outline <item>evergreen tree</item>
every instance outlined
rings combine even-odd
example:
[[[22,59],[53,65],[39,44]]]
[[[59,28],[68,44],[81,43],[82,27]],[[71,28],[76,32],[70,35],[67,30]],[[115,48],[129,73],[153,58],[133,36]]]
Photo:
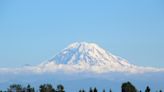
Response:
[[[27,92],[31,92],[31,87],[28,83],[27,88]]]
[[[83,92],[85,92],[84,88],[82,91]]]
[[[79,92],[85,92],[85,90],[84,89],[80,89]]]
[[[55,92],[55,90],[52,86],[51,84],[42,84],[44,85],[40,85],[40,92]]]
[[[93,92],[92,88],[90,86],[90,88],[89,92]]]
[[[64,86],[60,84],[60,85],[57,86],[57,92],[66,92],[64,90]]]
[[[137,91],[134,85],[133,85],[129,82],[125,82],[127,83],[123,83],[121,87],[122,91],[123,92],[137,92]]]
[[[145,92],[150,92],[151,90],[149,86],[147,86],[145,90]]]
[[[110,92],[112,92],[111,88],[109,91]]]
[[[103,89],[103,92],[105,92],[105,89]]]
[[[35,92],[34,87],[31,87],[29,83],[26,88],[26,92]]]
[[[93,90],[93,92],[98,92],[96,86]]]
[[[20,84],[14,84],[10,85],[10,87],[8,88],[8,92],[21,92],[23,88],[22,87]]]
[[[158,91],[161,92],[162,92],[162,90]]]
[[[82,92],[81,88],[79,91],[80,92]]]

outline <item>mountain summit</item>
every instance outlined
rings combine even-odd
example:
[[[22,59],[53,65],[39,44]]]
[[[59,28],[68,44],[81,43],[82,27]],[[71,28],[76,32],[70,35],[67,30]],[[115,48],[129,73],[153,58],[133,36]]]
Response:
[[[84,64],[87,65],[85,64],[92,66],[104,66],[108,65],[108,67],[114,68],[130,66],[126,60],[119,57],[113,55],[100,47],[96,44],[94,43],[80,42],[76,42],[70,45],[58,54],[52,59],[49,61],[53,61],[57,64],[63,64],[76,65],[80,65]]]

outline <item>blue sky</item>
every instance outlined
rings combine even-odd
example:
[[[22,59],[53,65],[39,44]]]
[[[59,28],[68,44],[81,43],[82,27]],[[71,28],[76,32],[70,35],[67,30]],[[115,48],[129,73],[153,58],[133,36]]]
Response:
[[[1,0],[0,3],[0,67],[16,67],[21,66],[25,64],[30,64],[35,65],[40,63],[45,60],[49,59],[72,42],[79,41],[94,42],[98,44],[102,47],[114,54],[122,57],[127,59],[131,63],[144,66],[164,67],[164,26],[164,0],[112,0],[114,1],[106,0],[51,0],[53,1],[47,0],[44,1],[40,0]]]

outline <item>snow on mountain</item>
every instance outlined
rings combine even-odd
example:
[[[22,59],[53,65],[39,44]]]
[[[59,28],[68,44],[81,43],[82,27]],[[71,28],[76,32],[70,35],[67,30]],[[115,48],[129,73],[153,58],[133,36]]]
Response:
[[[57,72],[61,71],[67,73],[74,73],[85,72],[100,73],[119,72],[135,73],[154,72],[159,72],[164,71],[164,69],[161,69],[149,67],[142,67],[131,64],[126,60],[117,56],[113,55],[100,47],[97,44],[84,42],[76,42],[70,45],[59,53],[53,58],[48,61],[47,61],[36,66],[26,66],[18,68],[11,69],[9,68],[0,68],[0,73],[8,72],[17,73],[23,72],[30,73],[40,73]]]
[[[76,42],[70,45],[62,51],[55,56],[55,57],[48,61],[51,63],[53,62],[55,64],[61,66],[60,69],[63,65],[63,68],[67,68],[67,70],[82,71],[88,71],[96,73],[100,73],[115,72],[124,72],[137,73],[150,72],[154,72],[163,71],[164,69],[160,69],[148,67],[142,67],[136,66],[132,64],[128,63],[128,61],[124,59],[117,56],[113,55],[100,47],[96,44],[94,43],[80,42]]]
[[[111,54],[107,52],[103,49],[101,48],[97,45],[93,43],[89,43],[83,42],[79,43],[77,42],[75,43],[74,43],[70,45],[65,49],[57,55],[51,60],[49,61],[55,61],[56,64],[70,64],[68,65],[77,64],[81,64],[96,65],[100,66],[107,65],[105,64],[112,66],[110,67],[115,66],[120,66],[124,65],[128,66],[129,65],[126,60],[122,59]]]
[[[76,92],[81,88],[88,88],[89,86],[93,86],[102,87],[98,89],[104,89],[104,87],[108,88],[110,84],[110,86],[113,90],[117,92],[117,91],[122,90],[114,86],[119,85],[126,81],[131,81],[139,85],[136,87],[138,87],[143,89],[148,83],[151,87],[155,87],[152,89],[159,89],[163,88],[164,80],[163,82],[164,73],[164,69],[155,68],[149,67],[144,67],[138,66],[128,63],[128,61],[120,57],[114,55],[108,52],[97,45],[93,43],[79,42],[77,42],[70,45],[66,48],[53,57],[52,59],[45,61],[38,65],[25,65],[21,67],[15,68],[0,68],[0,82],[1,88],[5,89],[12,83],[31,84],[36,86],[37,88],[40,84],[47,83],[54,83],[64,84],[65,88],[69,88],[70,89],[65,89],[69,92]],[[74,86],[76,87],[71,87]]]

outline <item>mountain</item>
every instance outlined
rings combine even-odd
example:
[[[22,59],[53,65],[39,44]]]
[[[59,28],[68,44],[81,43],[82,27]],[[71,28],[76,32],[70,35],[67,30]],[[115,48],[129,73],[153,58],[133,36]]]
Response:
[[[57,64],[67,64],[72,65],[79,64],[77,65],[86,64],[92,66],[102,66],[107,65],[112,68],[113,67],[130,66],[130,64],[128,64],[126,60],[113,55],[110,53],[109,53],[103,49],[101,48],[97,45],[93,43],[80,42],[76,42],[70,45],[58,54],[52,59],[49,61],[53,61]]]
[[[135,73],[152,72],[163,71],[163,69],[160,69],[148,67],[141,67],[128,63],[128,61],[120,57],[116,56],[101,48],[101,47],[94,43],[80,42],[76,42],[70,45],[59,53],[53,58],[49,60],[50,65],[52,65],[52,63],[63,66],[67,67],[71,66],[72,70],[79,71],[89,71],[93,72],[98,73],[114,72],[124,72]],[[75,69],[72,68],[74,67]]]
[[[5,72],[10,73],[8,72],[16,73],[23,72],[32,73],[36,73],[59,72],[61,71],[67,73],[77,73],[81,72],[94,73],[102,73],[117,72],[136,73],[155,72],[159,72],[164,71],[164,69],[162,68],[143,67],[134,65],[129,63],[128,61],[120,57],[116,56],[101,48],[101,47],[94,43],[80,42],[76,42],[69,45],[69,46],[60,52],[51,59],[38,65],[34,66],[26,66],[18,68],[11,69],[9,68],[0,68],[0,73],[4,73]]]
[[[0,68],[0,82],[1,88],[6,89],[10,84],[15,83],[20,83],[24,85],[29,84],[33,84],[37,89],[39,85],[43,83],[60,84],[64,84],[66,88],[67,92],[76,92],[80,89],[82,88],[87,89],[90,87],[96,87],[100,90],[105,89],[103,88],[109,89],[109,85],[111,87],[113,91],[118,92],[120,91],[121,82],[122,83],[126,81],[130,81],[134,83],[137,87],[139,89],[145,90],[144,89],[146,85],[150,85],[152,88],[154,92],[156,88],[157,89],[161,89],[164,88],[163,83],[164,85],[163,77],[164,79],[164,69],[162,68],[158,68],[146,67],[138,66],[131,64],[126,60],[120,57],[116,56],[112,54],[106,50],[102,49],[101,47],[94,43],[80,42],[76,42],[72,44],[71,44],[60,52],[58,53],[52,58],[38,65],[31,65],[27,64],[22,67],[14,68]]]

